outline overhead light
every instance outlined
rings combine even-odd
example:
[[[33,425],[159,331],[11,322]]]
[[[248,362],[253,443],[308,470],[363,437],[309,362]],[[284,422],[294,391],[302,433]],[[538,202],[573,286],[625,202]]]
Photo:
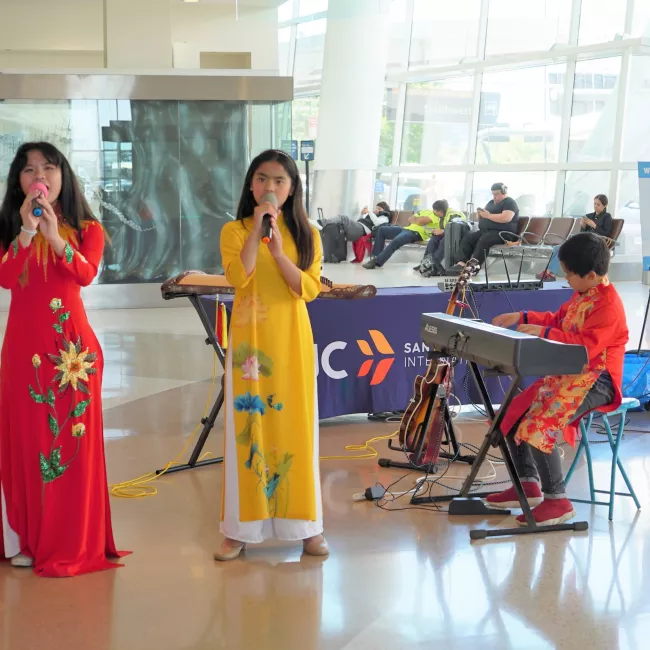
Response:
[[[196,3],[200,1],[198,0],[183,0],[183,2],[188,3]]]

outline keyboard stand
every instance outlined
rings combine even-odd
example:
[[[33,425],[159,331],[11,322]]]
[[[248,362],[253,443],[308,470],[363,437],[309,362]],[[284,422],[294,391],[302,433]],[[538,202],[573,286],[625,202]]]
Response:
[[[203,426],[194,448],[187,463],[173,465],[167,469],[159,469],[155,471],[155,475],[175,473],[215,464],[223,463],[223,457],[214,457],[203,460],[199,460],[208,437],[224,404],[224,392],[225,388],[224,381],[225,374],[221,380],[221,388],[208,416],[199,420]],[[205,343],[212,346],[221,366],[225,369],[225,354],[217,338],[213,327],[198,294],[191,293],[187,294],[179,294],[174,297],[187,297],[194,307],[201,320],[207,335]]]
[[[470,367],[482,400],[491,420],[491,424],[474,462],[472,468],[461,489],[459,496],[445,495],[429,497],[412,497],[411,504],[416,504],[449,502],[449,515],[508,515],[511,511],[489,507],[481,500],[492,492],[470,494],[470,490],[491,447],[499,447],[528,525],[505,529],[475,529],[470,531],[470,539],[475,540],[492,537],[561,531],[584,531],[588,529],[588,522],[584,521],[548,526],[538,526],[534,519],[504,437],[500,430],[500,425],[521,381],[519,376],[515,377],[505,397],[498,414],[495,413],[482,376],[476,363],[470,361]]]

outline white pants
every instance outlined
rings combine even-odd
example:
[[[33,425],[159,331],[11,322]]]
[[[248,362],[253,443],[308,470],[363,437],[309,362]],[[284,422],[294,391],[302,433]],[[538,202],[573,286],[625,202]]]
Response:
[[[10,527],[7,516],[5,496],[3,488],[0,485],[0,495],[2,515],[2,531],[4,543],[4,554],[6,558],[11,558],[20,553],[20,539],[16,532]]]

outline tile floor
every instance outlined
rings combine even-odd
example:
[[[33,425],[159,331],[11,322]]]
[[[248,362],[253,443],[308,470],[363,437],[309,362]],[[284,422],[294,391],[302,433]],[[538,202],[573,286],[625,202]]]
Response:
[[[157,483],[158,495],[141,499],[112,499],[115,534],[121,548],[134,551],[119,570],[67,580],[41,580],[27,572],[0,565],[0,650],[178,650],[248,649],[289,650],[393,650],[442,647],[446,650],[646,649],[650,632],[650,531],[650,436],[630,431],[621,452],[644,509],[638,513],[629,499],[618,499],[613,523],[608,522],[606,508],[576,505],[579,517],[589,521],[589,532],[500,539],[469,544],[468,530],[475,525],[505,526],[503,516],[479,522],[422,509],[385,512],[368,502],[354,503],[351,496],[378,481],[386,485],[404,476],[395,490],[410,490],[416,475],[379,467],[374,460],[325,460],[321,461],[326,531],[333,553],[328,559],[304,558],[295,544],[271,543],[250,551],[245,559],[219,565],[210,556],[220,541],[218,526],[221,468],[214,466],[165,477]],[[89,313],[104,348],[106,360],[104,395],[108,473],[112,484],[161,467],[179,454],[203,413],[211,383],[213,362],[198,318],[190,307],[161,310],[98,311]],[[361,415],[321,423],[322,455],[340,455],[344,446],[394,431],[395,425],[370,423]],[[369,273],[347,264],[325,270],[332,280],[416,285],[408,264]],[[635,282],[617,285],[625,301],[631,333],[630,348],[637,345],[648,289]],[[479,443],[486,426],[473,414],[462,414],[457,420],[462,441]],[[594,446],[597,479],[607,481],[609,461],[606,445]],[[571,485],[572,494],[584,496],[587,483],[583,463]],[[216,456],[223,445],[220,421],[206,447]],[[457,486],[466,469],[453,465],[445,481]],[[649,429],[646,415],[637,416],[638,429]],[[503,479],[504,471],[498,467],[496,480]]]

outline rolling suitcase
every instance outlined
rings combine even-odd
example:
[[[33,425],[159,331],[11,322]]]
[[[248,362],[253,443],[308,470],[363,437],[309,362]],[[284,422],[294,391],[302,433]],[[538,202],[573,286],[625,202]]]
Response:
[[[338,223],[327,223],[323,228],[321,232],[321,236],[323,248],[323,261],[326,263],[339,263],[346,260],[347,256],[347,244],[345,235],[345,231],[342,225]]]
[[[463,238],[470,230],[470,226],[466,221],[458,220],[449,222],[445,229],[445,234],[443,242],[444,246],[444,257],[442,261],[443,266],[447,270],[454,266],[460,250],[460,244]]]

